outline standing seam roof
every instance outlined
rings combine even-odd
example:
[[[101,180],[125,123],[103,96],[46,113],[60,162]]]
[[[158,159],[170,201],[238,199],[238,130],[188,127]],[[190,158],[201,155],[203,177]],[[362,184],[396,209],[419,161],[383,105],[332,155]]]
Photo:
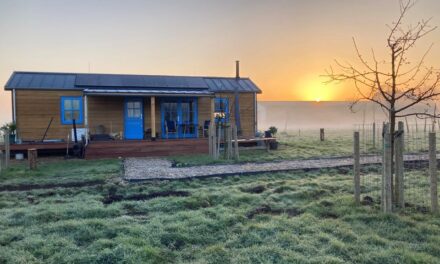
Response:
[[[14,72],[5,86],[5,90],[16,89],[28,89],[79,90],[83,90],[88,88],[101,89],[115,88],[120,89],[128,89],[132,88],[139,89],[172,89],[179,90],[192,89],[207,90],[211,92],[234,92],[237,88],[239,92],[244,92],[261,93],[261,90],[248,78],[206,77],[180,76],[135,75],[115,74],[95,74],[73,73],[55,73],[33,72]]]

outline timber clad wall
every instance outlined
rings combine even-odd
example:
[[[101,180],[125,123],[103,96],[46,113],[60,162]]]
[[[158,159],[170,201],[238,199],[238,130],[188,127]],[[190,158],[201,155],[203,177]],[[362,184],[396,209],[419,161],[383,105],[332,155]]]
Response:
[[[52,123],[47,135],[46,139],[62,139],[66,140],[67,134],[71,132],[72,125],[61,125],[60,100],[60,96],[82,96],[82,91],[34,91],[16,90],[17,125],[19,138],[25,141],[41,140],[52,116],[53,118]],[[88,96],[88,113],[90,133],[95,134],[99,125],[103,126],[106,133],[119,133],[124,131],[124,97],[110,96]],[[240,111],[242,131],[242,137],[247,138],[252,138],[255,133],[255,105],[253,93],[240,93]],[[205,120],[210,120],[210,116],[211,106],[209,97],[198,97],[198,125],[203,126]],[[230,122],[235,123],[234,104],[234,93],[217,93],[216,98],[228,98],[230,111]],[[144,98],[144,130],[151,128],[150,103],[150,98]],[[160,139],[161,133],[160,98],[156,97],[156,130]],[[83,124],[77,127],[82,128]]]
[[[105,133],[123,133],[124,129],[124,97],[113,97],[91,96],[87,96],[88,103],[89,129],[91,134],[96,134],[98,126],[103,126],[105,130]]]
[[[54,118],[47,134],[46,139],[62,139],[66,140],[68,132],[70,133],[72,126],[70,125],[61,125],[60,104],[60,96],[82,96],[82,91],[32,91],[16,90],[16,105],[17,127],[18,137],[23,140],[26,141],[42,140],[45,131],[52,117]],[[78,125],[78,127],[83,127],[82,125]]]
[[[255,135],[255,122],[254,115],[255,113],[254,94],[250,93],[242,93],[239,95],[240,111],[240,117],[242,132],[242,137],[247,138],[253,138]],[[229,103],[230,121],[231,123],[235,124],[235,112],[234,108],[235,102],[235,97],[233,93],[220,93],[216,94],[216,98],[228,98]]]

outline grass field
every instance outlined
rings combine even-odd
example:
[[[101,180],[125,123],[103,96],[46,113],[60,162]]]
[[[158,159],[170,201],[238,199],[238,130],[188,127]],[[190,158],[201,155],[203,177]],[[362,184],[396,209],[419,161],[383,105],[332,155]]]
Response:
[[[302,131],[301,134],[293,133],[280,133],[276,136],[279,143],[279,150],[267,153],[265,149],[240,150],[240,161],[228,160],[215,160],[206,155],[180,156],[169,158],[178,166],[189,166],[211,164],[220,164],[242,162],[257,162],[274,161],[296,159],[305,159],[307,158],[345,156],[353,155],[353,130],[326,130],[326,141],[320,141],[319,136],[319,131],[311,130],[309,131]]]
[[[440,217],[420,213],[387,215],[380,213],[376,205],[355,207],[352,201],[352,182],[350,170],[325,170],[313,172],[298,172],[175,181],[158,181],[129,185],[118,180],[120,160],[95,161],[72,161],[44,162],[36,172],[29,173],[23,165],[16,165],[1,175],[0,186],[9,186],[21,191],[0,191],[0,263],[353,263],[440,263]],[[50,183],[66,186],[40,189]]]

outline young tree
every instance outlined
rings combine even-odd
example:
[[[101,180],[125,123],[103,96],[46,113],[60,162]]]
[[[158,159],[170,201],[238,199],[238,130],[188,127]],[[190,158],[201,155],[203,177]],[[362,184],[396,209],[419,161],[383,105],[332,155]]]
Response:
[[[394,156],[394,144],[396,125],[396,118],[415,116],[419,118],[435,118],[440,117],[432,110],[435,106],[435,101],[440,95],[439,87],[440,75],[438,70],[425,65],[425,59],[432,47],[432,44],[414,65],[408,58],[408,52],[415,48],[416,43],[437,28],[429,24],[431,19],[419,21],[416,25],[405,25],[404,20],[408,13],[414,6],[415,0],[400,0],[400,14],[397,20],[389,26],[389,33],[386,39],[386,46],[390,58],[379,61],[376,57],[374,50],[371,51],[371,60],[369,61],[362,55],[354,38],[353,43],[358,60],[357,64],[336,62],[336,71],[331,67],[326,71],[327,83],[351,81],[357,90],[357,96],[350,106],[351,109],[361,101],[370,101],[380,106],[387,115],[390,125],[391,141],[392,159]],[[415,110],[415,105],[424,105],[424,110]]]

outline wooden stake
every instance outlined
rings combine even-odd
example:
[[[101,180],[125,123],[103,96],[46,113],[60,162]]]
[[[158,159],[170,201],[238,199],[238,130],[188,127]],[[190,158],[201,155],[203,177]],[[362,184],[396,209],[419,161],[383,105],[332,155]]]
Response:
[[[395,167],[396,179],[394,191],[395,191],[395,202],[399,208],[404,208],[404,161],[403,157],[404,151],[404,125],[402,121],[398,121],[398,132],[397,137],[395,140]]]
[[[216,155],[216,159],[218,159],[220,155],[220,149],[221,133],[221,125],[219,122],[218,127],[218,132],[216,136],[217,138],[217,144],[216,153],[217,151]]]
[[[0,150],[0,174],[1,172],[4,168],[4,155],[2,150]]]
[[[418,128],[417,117],[415,117],[415,126],[416,136],[418,132]]]
[[[237,128],[235,125],[233,128],[234,147],[234,158],[235,160],[239,160],[239,154],[238,137],[238,133]]]
[[[211,127],[211,133],[210,138],[211,136],[212,152],[212,157],[215,159],[219,158],[218,157],[217,142],[216,127],[214,123]]]
[[[354,193],[355,201],[356,205],[360,205],[360,145],[359,132],[357,131],[355,132],[354,133],[354,169],[353,167],[354,175]]]
[[[37,149],[33,148],[34,149],[28,149],[28,157],[29,169],[31,170],[35,170],[37,167]]]
[[[382,189],[382,205],[383,203],[382,209],[386,214],[392,212],[392,190],[391,186],[392,178],[392,168],[391,145],[391,136],[389,126],[387,123],[384,128],[384,144],[383,149],[384,153],[383,160],[383,166]]]
[[[407,134],[409,135],[410,131],[408,122],[407,117],[405,117],[405,121],[407,130]]]
[[[431,205],[431,210],[434,214],[439,212],[438,203],[438,192],[437,185],[438,181],[437,176],[437,169],[436,148],[436,133],[433,132],[429,133],[429,161],[430,183]]]
[[[212,136],[212,124],[210,124],[208,128],[208,139],[209,149],[209,153],[210,157],[214,158],[213,157],[213,151]]]
[[[324,141],[325,137],[324,130],[324,128],[321,128],[320,131],[320,141]]]
[[[5,158],[4,167],[7,169],[9,167],[10,161],[10,136],[9,131],[7,131],[4,136],[5,152]]]
[[[377,148],[376,147],[376,124],[377,123],[373,122],[372,127],[372,135],[373,145],[373,149]]]

